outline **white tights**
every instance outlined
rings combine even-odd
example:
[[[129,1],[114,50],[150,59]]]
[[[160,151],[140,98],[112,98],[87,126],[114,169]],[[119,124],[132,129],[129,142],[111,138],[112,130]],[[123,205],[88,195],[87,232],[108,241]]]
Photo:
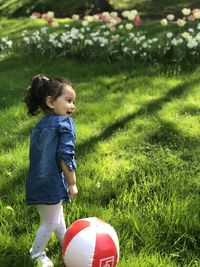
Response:
[[[40,216],[41,222],[42,223],[39,228],[36,235],[33,246],[32,251],[32,255],[43,252],[50,238],[52,233],[54,232],[61,245],[66,231],[66,226],[64,218],[63,210],[62,201],[55,205],[37,205],[37,210]]]

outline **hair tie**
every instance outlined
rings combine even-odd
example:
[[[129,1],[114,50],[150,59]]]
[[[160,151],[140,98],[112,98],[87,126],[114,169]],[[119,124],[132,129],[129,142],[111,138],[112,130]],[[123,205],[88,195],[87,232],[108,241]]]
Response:
[[[48,80],[50,79],[45,76],[40,77],[45,80],[50,81]]]

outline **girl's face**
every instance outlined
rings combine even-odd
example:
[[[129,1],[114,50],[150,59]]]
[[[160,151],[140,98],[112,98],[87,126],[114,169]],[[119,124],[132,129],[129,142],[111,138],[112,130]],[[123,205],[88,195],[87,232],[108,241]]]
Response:
[[[72,87],[70,85],[66,85],[63,89],[62,94],[54,100],[52,97],[48,96],[46,99],[47,105],[52,109],[54,114],[67,116],[65,115],[71,116],[71,115],[75,110],[75,104],[76,94]]]

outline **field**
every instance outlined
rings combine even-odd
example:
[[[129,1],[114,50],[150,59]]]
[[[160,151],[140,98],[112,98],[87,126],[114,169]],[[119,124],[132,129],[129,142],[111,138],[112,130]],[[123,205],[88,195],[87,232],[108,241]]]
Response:
[[[39,224],[39,220],[34,207],[26,207],[24,187],[29,163],[28,154],[29,136],[32,128],[42,115],[29,119],[22,101],[23,92],[31,76],[41,73],[51,76],[62,76],[74,82],[77,93],[77,111],[74,117],[77,130],[77,138],[76,155],[78,167],[77,172],[79,194],[72,204],[65,207],[65,216],[67,225],[80,218],[96,216],[110,223],[118,233],[121,253],[118,267],[196,267],[200,266],[199,254],[200,250],[200,210],[199,206],[200,180],[199,156],[200,152],[200,67],[196,65],[185,66],[177,65],[168,66],[160,64],[149,65],[118,61],[108,64],[104,62],[84,62],[78,59],[66,58],[53,59],[36,55],[26,55],[17,52],[0,59],[0,126],[0,143],[1,147],[0,164],[0,214],[1,218],[0,239],[0,267],[31,267],[28,252]],[[53,235],[48,246],[48,254],[57,267],[62,267],[61,250]]]

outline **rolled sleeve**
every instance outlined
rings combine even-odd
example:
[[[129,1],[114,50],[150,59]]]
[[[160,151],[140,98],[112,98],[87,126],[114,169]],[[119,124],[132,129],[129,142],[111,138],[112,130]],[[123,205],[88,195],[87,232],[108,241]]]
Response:
[[[59,135],[58,151],[57,153],[59,165],[62,159],[68,167],[70,171],[74,171],[76,169],[75,152],[75,146],[76,134],[74,125],[70,118],[66,117],[64,117],[59,123],[58,131]]]

